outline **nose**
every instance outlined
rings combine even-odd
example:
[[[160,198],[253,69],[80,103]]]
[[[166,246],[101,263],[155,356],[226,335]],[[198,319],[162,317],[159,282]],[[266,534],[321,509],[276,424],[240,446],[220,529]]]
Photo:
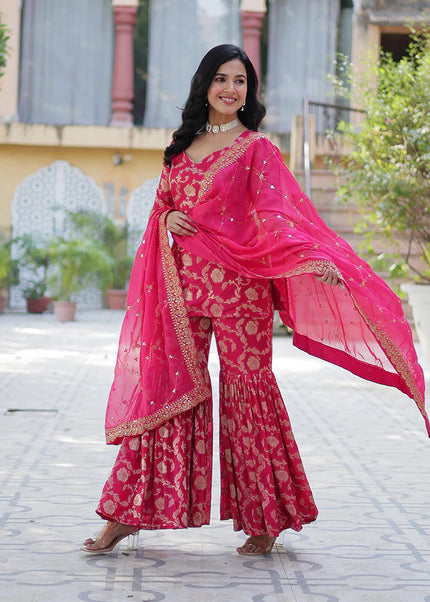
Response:
[[[225,88],[223,88],[227,91],[234,91],[234,86],[233,79],[226,79],[225,86]]]

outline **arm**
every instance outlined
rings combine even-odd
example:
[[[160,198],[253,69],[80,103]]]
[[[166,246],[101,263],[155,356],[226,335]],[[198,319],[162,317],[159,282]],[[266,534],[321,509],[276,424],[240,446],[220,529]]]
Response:
[[[166,227],[169,232],[179,235],[193,235],[197,232],[196,228],[191,224],[195,223],[184,213],[174,209],[174,204],[170,189],[170,181],[169,183],[170,169],[165,164],[163,167],[156,195],[153,211],[164,211],[169,210],[166,216]]]
[[[164,164],[163,166],[158,187],[156,192],[154,205],[153,207],[153,211],[164,211],[168,209],[173,209],[174,205],[170,189],[170,168]]]

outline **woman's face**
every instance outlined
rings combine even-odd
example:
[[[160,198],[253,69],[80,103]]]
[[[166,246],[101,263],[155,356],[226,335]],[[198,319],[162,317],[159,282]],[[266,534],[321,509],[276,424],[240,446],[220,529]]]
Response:
[[[223,64],[219,67],[209,88],[207,94],[209,109],[209,121],[216,120],[216,123],[222,123],[230,120],[234,118],[239,110],[245,102],[247,91],[247,81],[245,65],[238,59],[234,59]]]

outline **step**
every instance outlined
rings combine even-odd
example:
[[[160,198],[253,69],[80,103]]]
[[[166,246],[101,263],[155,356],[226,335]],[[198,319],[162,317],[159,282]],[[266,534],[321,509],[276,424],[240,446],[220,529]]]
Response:
[[[322,205],[334,207],[343,207],[348,206],[344,203],[343,203],[336,198],[336,190],[324,189],[312,189],[311,196],[310,198],[315,206],[318,207]]]
[[[360,215],[356,212],[346,209],[337,209],[317,207],[318,214],[329,227],[339,233],[353,233],[355,224],[359,221]]]
[[[331,170],[311,170],[311,189],[325,189],[329,188],[335,190],[339,187],[341,181],[337,175]],[[305,175],[303,170],[295,170],[293,175],[299,183],[302,188],[306,187],[305,186]]]

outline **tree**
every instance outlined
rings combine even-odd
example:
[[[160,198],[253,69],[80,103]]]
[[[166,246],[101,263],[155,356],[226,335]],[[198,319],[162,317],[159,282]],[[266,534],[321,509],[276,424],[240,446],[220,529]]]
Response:
[[[376,226],[378,231],[392,241],[407,240],[407,250],[402,259],[420,279],[430,282],[430,43],[430,33],[426,31],[420,33],[413,31],[411,43],[405,56],[397,64],[390,54],[382,53],[378,64],[369,64],[366,73],[357,74],[351,64],[347,69],[347,78],[353,85],[355,99],[359,98],[360,103],[367,115],[360,125],[341,123],[338,128],[352,148],[352,152],[340,160],[340,167],[345,183],[338,192],[341,199],[355,201],[363,214],[362,224],[374,231]],[[418,251],[427,266],[422,269],[411,263],[413,251]],[[346,87],[342,84],[342,93],[349,95]]]
[[[6,65],[6,58],[8,54],[8,46],[7,44],[10,38],[8,34],[8,30],[6,26],[2,21],[2,17],[0,13],[0,77],[4,76],[3,75],[4,69]]]

